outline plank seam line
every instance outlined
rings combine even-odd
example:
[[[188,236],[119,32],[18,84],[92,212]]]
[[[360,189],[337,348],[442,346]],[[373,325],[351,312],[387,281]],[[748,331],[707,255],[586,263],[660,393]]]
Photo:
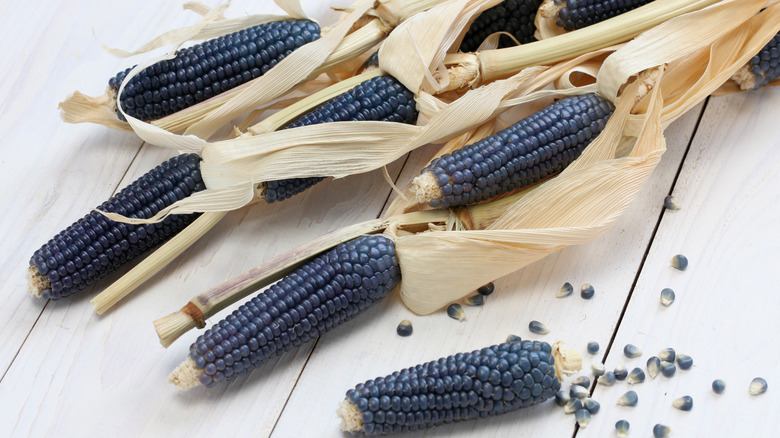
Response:
[[[9,370],[10,370],[19,354],[40,320],[52,299],[48,299],[40,311],[35,321],[31,326],[23,341],[20,345],[0,378],[0,385],[2,383]],[[119,185],[128,173],[133,163],[137,160],[141,150],[146,143],[142,141],[132,159],[120,178],[118,180],[112,191],[112,196],[116,194],[119,189]],[[91,287],[90,292],[94,292],[95,285]]]
[[[295,382],[292,388],[288,394],[282,407],[274,423],[268,436],[272,436],[292,396],[296,388],[305,369],[313,354],[315,349],[319,342],[320,338],[319,335],[314,342],[310,350],[302,367],[301,367],[295,380]]]
[[[271,430],[269,436],[272,436],[292,396],[299,382],[302,375],[315,351],[321,337],[318,336],[311,348],[307,357],[299,373],[291,390],[288,394],[284,404]],[[396,184],[400,178],[406,165],[407,165],[411,153],[407,153],[406,157],[393,182]],[[383,211],[384,211],[393,192],[392,188],[390,188],[389,192],[384,202],[375,218],[377,219],[381,216]]]
[[[659,228],[667,208],[662,208],[647,245],[630,288],[626,299],[605,352],[602,363],[606,363],[606,359],[608,358],[630,302],[650,251],[652,247]],[[705,100],[689,139],[677,170],[667,193],[669,196],[673,193],[694,140],[697,134],[704,115],[708,106],[710,97],[708,96]],[[575,429],[571,438],[575,438],[580,430],[579,425],[575,424]],[[591,396],[595,388],[595,381],[594,386],[591,392]]]
[[[22,342],[0,378],[0,386],[4,379],[11,368],[28,339],[37,325],[45,310],[48,306],[51,300],[47,300],[33,324]]]

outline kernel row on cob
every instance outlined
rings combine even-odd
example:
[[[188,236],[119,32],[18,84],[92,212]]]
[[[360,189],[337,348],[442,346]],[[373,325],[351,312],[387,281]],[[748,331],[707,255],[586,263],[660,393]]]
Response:
[[[115,222],[94,211],[59,234],[35,253],[31,259],[29,273],[31,292],[35,295],[58,299],[83,289],[147,250],[169,239],[195,219],[197,215],[171,215],[160,224],[134,225]],[[405,123],[415,123],[417,116],[413,95],[390,76],[377,76],[363,82],[305,114],[286,127],[290,128],[346,120],[378,120]],[[199,166],[200,158],[193,153],[169,160],[140,178],[98,208],[102,211],[120,214],[130,218],[147,219],[174,202],[206,188],[201,178]],[[319,182],[323,178],[297,178],[263,183],[260,192],[261,197],[268,203],[284,200],[301,192]]]

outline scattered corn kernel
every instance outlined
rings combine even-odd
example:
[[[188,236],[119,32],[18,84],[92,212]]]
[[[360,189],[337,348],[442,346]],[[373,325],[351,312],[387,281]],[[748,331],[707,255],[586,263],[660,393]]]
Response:
[[[471,306],[482,306],[484,303],[484,296],[480,294],[477,294],[466,298],[464,301],[465,304]]]
[[[587,344],[587,350],[589,354],[594,355],[598,352],[600,347],[598,343],[599,342],[592,341]]]
[[[591,398],[587,398],[583,400],[583,407],[587,410],[592,414],[597,414],[600,409],[600,403],[595,400]]]
[[[686,270],[688,265],[688,261],[687,257],[681,254],[677,254],[672,258],[671,263],[672,267],[681,271],[685,271]]]
[[[673,362],[674,362],[676,357],[676,353],[674,349],[672,348],[666,348],[660,351],[659,350],[658,356],[662,361]]]
[[[689,356],[684,354],[680,354],[678,355],[677,356],[677,363],[680,368],[680,369],[687,370],[691,368],[693,364],[693,359]]]
[[[452,303],[447,309],[448,316],[459,321],[465,320],[465,313],[461,305],[456,303]]]
[[[673,407],[680,410],[685,411],[690,411],[693,405],[693,401],[692,397],[686,395],[682,397],[678,398],[673,401]]]
[[[659,358],[655,356],[653,356],[647,360],[646,366],[649,376],[654,379],[658,375],[660,371],[661,362]]]
[[[623,350],[625,356],[629,358],[634,358],[638,357],[642,355],[642,351],[636,346],[632,344],[626,344],[626,345]]]
[[[494,284],[491,282],[487,284],[480,287],[477,291],[480,295],[487,296],[493,293],[494,291]]]
[[[591,367],[593,375],[597,377],[602,376],[605,372],[605,365],[599,362],[594,362]]]
[[[641,383],[645,381],[645,374],[642,369],[637,367],[632,370],[629,374],[626,381],[630,384],[636,384]]]
[[[628,372],[626,366],[622,362],[619,366],[614,369],[614,373],[617,380],[622,381],[626,379],[628,375]]]
[[[638,396],[636,392],[631,390],[624,394],[618,399],[616,404],[620,406],[635,407],[638,403]]]
[[[749,387],[749,393],[752,395],[758,395],[764,393],[768,388],[768,384],[766,380],[762,378],[758,377],[753,379]]]
[[[547,327],[547,326],[540,322],[534,320],[529,323],[529,329],[532,333],[541,334],[548,334],[550,330]]]
[[[666,377],[671,377],[675,374],[676,370],[676,367],[674,363],[663,361],[661,361],[660,369],[662,374]]]
[[[586,283],[582,285],[580,294],[583,299],[590,299],[594,296],[595,292],[595,290],[593,286],[587,283]]]
[[[576,398],[570,398],[570,399],[564,406],[564,412],[567,414],[572,414],[581,409],[582,409],[582,403],[580,399]]]
[[[577,377],[572,381],[572,385],[577,385],[583,387],[588,388],[591,386],[591,382],[589,378],[586,376],[582,376],[582,375]]]
[[[667,437],[671,433],[671,429],[667,426],[662,424],[656,424],[653,429],[653,434],[655,438],[660,438]]]
[[[675,293],[672,289],[668,288],[664,288],[661,292],[660,296],[660,300],[661,304],[668,307],[669,306],[675,301]]]
[[[620,438],[624,438],[628,436],[628,434],[630,426],[629,422],[625,420],[620,420],[615,424],[616,432],[616,436]]]
[[[557,405],[562,407],[566,405],[571,399],[570,393],[563,390],[559,390],[555,395],[555,400]]]
[[[413,329],[411,321],[407,320],[402,320],[399,324],[397,328],[397,333],[398,335],[403,337],[407,337],[411,335],[413,331]]]
[[[522,341],[521,337],[518,336],[513,334],[509,334],[511,335],[508,335],[505,341],[507,343],[513,343],[520,342]]]
[[[573,292],[573,287],[571,283],[567,282],[566,282],[557,293],[555,297],[560,298],[565,297],[571,295]]]
[[[577,385],[576,384],[571,386],[570,391],[570,396],[574,398],[584,399],[585,398],[589,396],[589,390],[583,386]]]
[[[665,197],[664,202],[664,207],[669,210],[678,210],[681,208],[681,204],[674,196],[670,195],[669,195]]]
[[[726,385],[725,381],[721,379],[717,379],[712,382],[712,388],[715,393],[720,394],[724,392]]]
[[[576,411],[575,414],[575,418],[578,425],[583,428],[587,427],[590,421],[591,417],[591,412],[584,408]]]
[[[598,378],[598,383],[604,385],[610,386],[614,384],[616,380],[614,373],[615,372],[609,371],[608,371]]]

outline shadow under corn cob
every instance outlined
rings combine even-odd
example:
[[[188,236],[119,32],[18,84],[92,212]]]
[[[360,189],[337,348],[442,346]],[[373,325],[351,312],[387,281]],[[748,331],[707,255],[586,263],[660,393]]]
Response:
[[[184,390],[200,384],[210,387],[221,381],[230,380],[253,369],[266,361],[316,337],[336,326],[349,320],[386,296],[400,281],[400,271],[393,241],[381,234],[360,237],[339,245],[306,264],[241,306],[229,316],[204,332],[190,347],[190,356],[171,376],[170,381]]]
[[[85,288],[140,254],[163,242],[183,229],[196,218],[199,214],[171,215],[158,224],[134,225],[114,222],[95,210],[88,214],[58,234],[34,253],[30,260],[29,275],[31,293],[47,298],[55,299],[64,298]],[[170,159],[150,171],[99,206],[99,210],[121,214],[130,218],[150,218],[167,206],[205,188],[199,169],[200,158],[195,154],[185,154]]]
[[[615,106],[594,93],[563,98],[507,128],[489,137],[433,160],[412,183],[418,202],[428,202],[432,207],[441,208],[472,204],[533,184],[554,173],[561,171],[578,157],[586,147],[604,128]]]
[[[485,11],[476,18],[465,35],[460,47],[461,52],[475,52],[482,42],[490,35],[497,32],[506,32],[512,35],[520,44],[524,44],[536,41],[534,34],[536,30],[534,20],[542,0],[507,0]],[[515,41],[503,34],[499,39],[498,48],[512,47],[516,45]]]
[[[496,415],[541,403],[553,397],[560,388],[561,384],[555,373],[555,362],[550,344],[536,341],[522,341],[497,345],[466,353],[460,353],[412,367],[359,384],[347,392],[338,412],[342,420],[342,429],[351,432],[361,432],[369,436],[421,429],[443,424]]]
[[[340,121],[385,121],[414,124],[417,118],[417,111],[413,93],[406,88],[392,76],[379,76],[365,81],[344,93],[334,98],[329,100],[285,127],[285,129]],[[322,176],[309,178],[296,178],[262,183],[261,195],[265,201],[271,203],[286,199],[303,191],[322,180]]]
[[[159,119],[218,95],[264,74],[296,49],[320,37],[320,27],[310,20],[282,20],[262,24],[210,40],[178,51],[173,59],[160,61],[146,68],[130,79],[121,96],[117,96],[117,102],[128,115],[146,121]],[[120,85],[132,68],[128,68],[109,80],[109,87],[116,93]],[[121,121],[125,119],[117,108],[117,114]]]
[[[555,4],[562,6],[558,13],[558,17],[556,21],[557,25],[569,31],[586,27],[606,20],[637,8],[652,2],[654,0],[555,0]]]
[[[778,33],[733,77],[743,90],[754,90],[767,85],[772,81],[780,76],[780,33]]]

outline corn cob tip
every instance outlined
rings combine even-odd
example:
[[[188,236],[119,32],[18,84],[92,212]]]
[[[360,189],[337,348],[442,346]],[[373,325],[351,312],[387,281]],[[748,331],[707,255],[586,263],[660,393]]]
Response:
[[[441,198],[443,194],[434,174],[426,171],[412,180],[412,189],[417,203],[426,203],[432,200]]]
[[[341,420],[340,427],[342,431],[353,433],[363,431],[363,426],[361,418],[361,414],[356,405],[352,402],[346,399],[340,402],[337,414]]]
[[[30,294],[36,297],[41,297],[44,290],[50,289],[51,285],[49,279],[45,276],[40,273],[36,265],[31,265],[28,269],[27,274],[28,286],[28,290]]]
[[[575,350],[564,347],[562,342],[558,341],[553,346],[553,352],[555,373],[559,380],[563,380],[563,376],[575,374],[582,368],[582,357],[580,353]]]
[[[169,375],[168,382],[175,385],[179,390],[184,391],[188,390],[196,386],[200,383],[200,375],[204,372],[197,367],[194,360],[190,357],[189,357],[184,361]]]
[[[750,66],[751,65],[747,64],[735,72],[731,79],[736,82],[740,89],[744,91],[753,90],[757,88],[756,81],[756,77],[751,71]]]

